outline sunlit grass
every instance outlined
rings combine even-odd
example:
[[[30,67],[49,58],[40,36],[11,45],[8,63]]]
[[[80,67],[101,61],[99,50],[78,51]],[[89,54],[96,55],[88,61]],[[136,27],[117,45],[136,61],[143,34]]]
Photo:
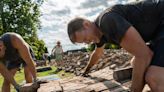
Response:
[[[22,71],[24,71],[22,68],[21,72],[18,71],[15,76],[16,77],[14,77],[17,82],[17,83],[21,84],[24,80],[24,72]],[[37,76],[40,77],[51,75],[54,75],[54,71],[58,68],[54,67],[50,67],[52,68],[52,70],[46,71],[45,72],[41,72],[37,73]],[[58,75],[58,77],[62,79],[63,78],[72,78],[74,75],[71,73],[66,73],[63,71],[58,72],[56,75]],[[0,74],[0,89],[2,86],[3,80],[3,78]],[[12,91],[10,92],[16,92],[12,86],[12,90],[11,88]],[[1,92],[1,89],[0,90],[0,92]]]

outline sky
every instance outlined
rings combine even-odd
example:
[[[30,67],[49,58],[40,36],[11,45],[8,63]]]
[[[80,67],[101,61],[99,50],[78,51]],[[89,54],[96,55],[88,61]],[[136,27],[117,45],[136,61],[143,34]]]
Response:
[[[75,49],[79,49],[83,47],[85,47],[87,46],[83,44],[79,45],[75,45],[70,42],[67,32],[67,23],[72,19],[76,17],[83,17],[88,19],[92,21],[104,10],[109,7],[115,4],[121,3],[124,4],[135,0],[45,0],[45,1],[41,7],[40,8],[42,15],[40,18],[42,28],[39,30],[38,31],[38,37],[43,40],[48,48],[49,52],[50,54],[50,52],[58,40],[59,41],[60,41],[62,45],[64,51]]]

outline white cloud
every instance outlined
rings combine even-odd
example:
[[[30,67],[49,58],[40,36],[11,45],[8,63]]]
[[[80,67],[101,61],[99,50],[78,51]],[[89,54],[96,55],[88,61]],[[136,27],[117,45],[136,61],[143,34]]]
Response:
[[[124,2],[129,0],[45,0],[45,1],[41,7],[42,16],[40,17],[42,29],[38,31],[38,34],[39,38],[44,40],[50,52],[53,47],[56,41],[59,40],[60,40],[62,44],[65,51],[71,49],[81,48],[79,47],[81,46],[76,46],[71,43],[68,37],[67,32],[67,23],[73,18],[77,16],[79,16],[87,18],[91,20],[94,20],[100,12],[101,12],[108,7],[117,3],[126,3]],[[133,1],[135,0],[131,0],[129,1]],[[85,45],[80,45],[83,46]]]

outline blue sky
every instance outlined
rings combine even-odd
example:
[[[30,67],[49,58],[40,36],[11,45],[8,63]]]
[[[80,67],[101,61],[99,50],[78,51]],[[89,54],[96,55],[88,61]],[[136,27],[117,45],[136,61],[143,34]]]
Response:
[[[85,45],[73,45],[70,41],[67,34],[67,23],[72,19],[78,16],[78,17],[82,17],[86,18],[90,20],[94,20],[98,14],[107,8],[117,3],[125,3],[130,2],[135,0],[45,0],[45,1],[41,7],[40,8],[42,15],[40,18],[42,29],[38,31],[38,37],[43,40],[44,40],[49,51],[51,51],[51,50],[56,43],[56,41],[60,40],[62,44],[64,51],[72,49],[76,49],[87,46]]]

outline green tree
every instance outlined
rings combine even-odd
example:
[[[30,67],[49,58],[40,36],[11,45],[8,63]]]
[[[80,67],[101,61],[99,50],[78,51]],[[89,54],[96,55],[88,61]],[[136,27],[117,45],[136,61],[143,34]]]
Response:
[[[41,1],[33,2],[36,0],[1,0],[0,3],[0,35],[7,32],[15,32],[21,35],[30,46],[34,49],[36,57],[39,59],[43,55],[39,55],[44,53],[45,43],[41,40],[38,39],[37,34],[37,30],[42,27],[40,27],[40,23],[39,18],[41,14],[39,10],[39,6],[43,3],[43,0],[39,0]],[[41,50],[42,49],[44,50]]]
[[[2,1],[0,1],[0,33],[1,35],[3,31],[2,26],[2,21],[1,17],[2,11],[3,7],[2,9],[3,5],[2,7]]]
[[[96,45],[94,44],[89,44],[87,48],[86,47],[87,51],[93,51],[94,50]]]
[[[1,35],[3,31],[2,26],[2,21],[0,17],[0,33]]]
[[[106,43],[105,45],[105,49],[120,49],[121,47],[117,45],[110,43]],[[94,44],[89,44],[87,48],[86,47],[87,51],[93,51],[96,47],[96,45]]]
[[[121,47],[115,44],[110,43],[106,43],[105,48],[106,49],[120,49]]]

